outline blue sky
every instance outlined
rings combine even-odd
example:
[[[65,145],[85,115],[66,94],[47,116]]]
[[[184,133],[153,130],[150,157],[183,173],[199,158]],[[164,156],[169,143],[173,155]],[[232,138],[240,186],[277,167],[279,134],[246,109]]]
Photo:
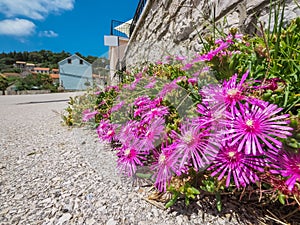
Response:
[[[112,19],[126,22],[132,18],[135,12],[139,0],[38,0],[0,0],[0,52],[21,51],[50,50],[54,52],[61,52],[62,50],[72,53],[79,52],[85,56],[89,55],[100,56],[107,53],[108,49],[104,44],[104,35],[110,35],[110,25]]]

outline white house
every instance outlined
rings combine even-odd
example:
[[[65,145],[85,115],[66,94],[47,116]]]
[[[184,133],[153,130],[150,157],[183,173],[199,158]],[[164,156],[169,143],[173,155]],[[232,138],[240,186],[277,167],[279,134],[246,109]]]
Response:
[[[75,54],[59,62],[59,81],[61,85],[66,89],[64,90],[85,90],[89,87],[93,85],[92,72],[92,65],[88,62],[77,55]]]

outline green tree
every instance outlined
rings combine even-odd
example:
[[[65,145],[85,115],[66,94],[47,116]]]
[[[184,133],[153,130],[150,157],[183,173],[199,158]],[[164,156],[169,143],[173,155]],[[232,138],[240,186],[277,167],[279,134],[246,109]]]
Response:
[[[6,77],[2,75],[0,75],[0,90],[2,91],[2,95],[5,95],[5,91],[9,85],[8,81]]]

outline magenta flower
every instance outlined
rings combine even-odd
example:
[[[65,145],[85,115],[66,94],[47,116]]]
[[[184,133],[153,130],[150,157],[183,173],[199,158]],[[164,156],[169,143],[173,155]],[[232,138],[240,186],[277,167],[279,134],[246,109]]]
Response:
[[[141,80],[141,78],[136,78],[132,83],[123,85],[123,88],[130,90],[135,90],[137,85]]]
[[[156,147],[155,144],[161,144],[159,143],[155,143],[158,141],[162,138],[163,133],[165,129],[165,119],[161,118],[157,118],[151,123],[149,125],[144,134],[140,136],[140,143],[143,149],[145,149],[145,151],[148,151],[155,148]]]
[[[273,169],[269,170],[273,173],[277,174],[281,174],[283,177],[288,178],[285,183],[290,191],[292,191],[296,183],[296,182],[300,182],[300,153],[293,153],[285,151],[286,152],[279,152],[279,154],[276,154],[275,159],[272,163],[271,165],[272,167],[275,163],[275,169]]]
[[[124,145],[132,145],[137,138],[138,138],[139,134],[139,128],[140,124],[138,121],[130,120],[127,123],[122,126],[120,130],[116,135],[116,139],[122,143]]]
[[[109,86],[105,88],[105,92],[107,92],[113,90],[117,92],[120,90],[118,86]]]
[[[159,97],[164,98],[168,93],[173,91],[174,90],[178,89],[180,87],[175,83],[177,82],[172,81],[172,82],[165,84],[161,91],[158,94]]]
[[[157,81],[154,77],[153,80],[152,78],[148,84],[143,87],[149,89],[150,89],[154,88],[156,83],[157,83]]]
[[[110,111],[111,112],[115,112],[119,110],[124,106],[125,102],[126,101],[120,101],[120,102],[114,105],[113,106]]]
[[[192,68],[194,64],[192,63],[188,63],[184,65],[184,66],[180,69],[184,71],[188,70]]]
[[[193,85],[197,84],[198,82],[198,78],[194,77],[193,78],[189,78],[188,80],[188,84],[189,83]]]
[[[196,111],[200,114],[200,116],[193,118],[192,122],[194,126],[198,127],[200,129],[204,127],[204,126],[208,126],[213,127],[214,131],[220,131],[225,129],[224,126],[225,125],[220,122],[224,119],[224,115],[222,111],[215,110],[209,109],[210,108],[204,105],[198,104],[197,107]],[[218,135],[222,133],[223,132],[216,132]]]
[[[146,96],[141,96],[137,98],[136,98],[134,102],[134,105],[138,107],[147,106],[150,102],[151,101],[150,97]]]
[[[109,120],[108,120],[102,119],[104,120],[101,120],[96,130],[98,135],[99,139],[106,141],[111,141],[115,138],[116,132],[116,128],[117,130],[118,125],[114,124],[111,124]]]
[[[239,151],[237,145],[231,146],[223,145],[220,150],[218,154],[213,161],[212,165],[207,169],[212,171],[211,176],[215,176],[219,173],[218,180],[222,180],[224,176],[227,176],[226,181],[226,187],[228,187],[230,183],[232,176],[235,184],[239,189],[240,185],[244,187],[251,182],[254,183],[259,180],[258,176],[256,175],[255,171],[263,172],[266,164],[262,156],[247,155],[244,151]]]
[[[142,119],[144,123],[149,123],[155,119],[163,117],[169,114],[168,107],[162,106],[158,106],[160,107],[156,107],[151,109],[143,115],[142,114]]]
[[[85,122],[86,122],[95,117],[96,114],[97,116],[98,112],[97,110],[91,112],[90,109],[87,109],[83,111],[83,116],[82,121]]]
[[[229,43],[224,42],[220,42],[220,45],[215,49],[210,50],[208,53],[200,55],[195,55],[197,56],[193,59],[192,63],[195,63],[201,61],[210,61],[222,51],[227,48],[228,48],[229,44]]]
[[[162,147],[161,152],[154,151],[154,154],[155,160],[151,168],[154,172],[155,181],[155,185],[158,189],[159,191],[164,192],[166,191],[166,187],[168,183],[169,184],[173,174],[178,174],[179,166],[178,156],[176,152],[176,144],[173,144],[169,145],[163,144]]]
[[[218,144],[213,138],[212,134],[210,133],[208,129],[202,129],[198,126],[194,126],[188,123],[181,126],[181,134],[173,133],[172,135],[174,139],[174,143],[176,143],[176,150],[179,154],[181,163],[180,164],[180,168],[183,168],[192,163],[193,166],[197,171],[207,165],[211,163],[212,158],[217,154],[218,150]]]
[[[185,58],[187,57],[178,55],[175,57],[175,60],[179,61],[183,61],[187,59]]]
[[[147,96],[141,96],[137,98],[136,98],[134,102],[133,103],[134,107],[135,105],[134,113],[134,117],[142,116],[145,112],[149,110],[153,104],[152,100]]]
[[[228,120],[224,121],[226,126],[230,129],[225,132],[229,135],[225,140],[232,140],[229,145],[232,146],[238,144],[238,151],[242,151],[244,148],[246,154],[251,154],[256,155],[257,153],[262,154],[264,153],[263,149],[263,145],[266,145],[269,149],[276,150],[282,148],[282,142],[281,142],[275,138],[286,138],[292,134],[289,131],[293,129],[287,125],[290,122],[285,119],[289,117],[289,114],[281,115],[280,116],[276,115],[283,109],[279,108],[275,105],[271,104],[263,108],[256,105],[249,106],[248,102],[245,105],[239,104],[239,110],[236,106],[235,110],[236,114],[233,114],[227,111],[225,114]]]
[[[218,111],[222,111],[222,112],[229,107],[233,113],[233,108],[236,104],[242,100],[247,100],[247,98],[244,94],[245,88],[244,83],[249,73],[249,71],[242,75],[241,82],[237,83],[237,74],[235,74],[231,77],[229,81],[224,81],[222,85],[223,86],[217,85],[210,85],[206,87],[203,88],[200,93],[202,94],[203,98],[203,102],[209,104],[211,108],[215,108]]]
[[[137,145],[134,144],[130,145],[124,145],[116,150],[118,150],[117,156],[118,156],[117,164],[117,168],[123,173],[129,176],[133,176],[135,173],[138,165],[141,166],[143,166],[144,165],[142,161],[146,159],[144,155],[139,149],[135,147]]]

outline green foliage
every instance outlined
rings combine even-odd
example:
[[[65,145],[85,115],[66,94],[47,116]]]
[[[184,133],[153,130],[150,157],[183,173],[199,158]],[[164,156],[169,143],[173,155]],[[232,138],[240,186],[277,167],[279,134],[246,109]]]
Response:
[[[49,67],[50,69],[57,68],[57,63],[62,60],[70,56],[71,56],[71,54],[67,52],[63,51],[56,53],[49,50],[39,50],[41,51],[37,51],[27,52],[29,51],[20,52],[12,51],[14,52],[4,53],[5,52],[0,53],[0,72],[18,72],[14,70],[13,64],[17,61],[23,61],[33,63],[38,65],[42,67]],[[98,58],[94,56],[90,56],[90,55],[86,57],[81,55],[80,53],[75,53],[77,54],[84,59],[90,63],[92,63]]]
[[[50,90],[54,92],[57,90],[57,86],[54,85],[52,80],[48,74],[30,74],[23,78],[19,78],[16,82],[16,86],[17,90],[40,90],[38,89]]]
[[[250,82],[255,81],[253,89],[248,91],[252,96],[278,105],[283,108],[285,113],[291,113],[291,125],[294,129],[293,134],[284,144],[296,152],[300,147],[300,65],[300,17],[293,21],[285,27],[282,26],[282,20],[277,12],[276,24],[272,32],[261,29],[262,36],[249,37],[245,36],[224,50],[225,54],[214,56],[211,61],[206,62],[214,73],[215,80],[210,76],[200,77],[198,84],[191,84],[185,79],[176,82],[186,92],[165,97],[162,104],[169,107],[170,114],[166,121],[167,132],[173,130],[178,132],[180,105],[189,99],[196,104],[201,102],[199,91],[203,85],[224,81],[236,73],[241,75],[249,69]],[[189,74],[181,69],[182,64],[170,62],[165,64],[149,64],[146,69],[133,71],[134,76],[128,73],[122,73],[121,77],[124,85],[130,85],[139,77],[138,86],[124,91],[120,94],[114,87],[99,93],[95,99],[89,99],[88,104],[83,102],[88,99],[89,95],[84,96],[85,100],[80,98],[71,100],[67,109],[68,115],[64,118],[68,125],[80,124],[83,109],[95,109],[100,113],[96,116],[95,125],[102,119],[110,118],[115,115],[108,113],[114,104],[124,100],[127,104],[132,103],[136,97],[146,95],[153,98],[166,82],[181,77],[191,78]],[[203,191],[215,195],[217,211],[222,211],[221,193],[225,191],[224,183],[226,178],[220,181],[211,177],[203,171],[195,171],[191,169],[187,174],[173,177],[167,189],[172,195],[171,200],[164,206],[168,208],[175,204],[179,198],[184,198],[186,206],[193,199]],[[215,37],[208,37],[204,43],[203,55],[217,48],[215,42]],[[280,178],[276,180],[262,182],[263,188],[270,189],[276,186],[280,187],[284,186],[285,179]],[[127,120],[131,116],[129,108],[124,114],[119,114],[113,121],[120,123]],[[276,196],[281,204],[285,204],[289,196],[278,191]],[[157,81],[153,89],[145,90],[145,86],[154,75]],[[239,192],[238,188],[230,186],[225,189],[227,193],[232,191]],[[261,187],[256,184],[252,184],[251,188],[261,191]],[[231,37],[236,36],[237,30],[231,29]],[[185,96],[181,100],[178,96]]]
[[[278,198],[279,202],[283,205],[285,205],[286,195],[285,195],[280,192],[278,194]]]
[[[96,104],[97,98],[95,94],[90,90],[88,92],[81,96],[71,97],[68,103],[68,107],[65,109],[65,113],[62,114],[62,118],[64,122],[65,125],[70,126],[82,126],[83,124],[82,120],[83,112],[83,111],[87,109],[91,109],[94,110]]]
[[[0,89],[2,92],[2,94],[5,94],[5,91],[9,85],[8,79],[5,77],[1,75],[0,76]]]
[[[96,102],[96,106],[97,104],[96,110],[100,113],[96,115],[96,117],[95,121],[98,122],[102,119],[104,118],[108,118],[110,115],[109,110],[111,109],[115,102],[115,100],[118,95],[118,89],[117,87],[115,88],[110,88],[105,91],[100,92],[97,97]]]
[[[167,190],[173,194],[171,200],[167,203],[166,203],[165,207],[168,208],[175,204],[180,195],[184,196],[185,201],[185,205],[187,206],[190,204],[190,200],[194,199],[197,197],[195,196],[200,194],[200,191],[194,187],[188,182],[184,182],[184,184],[176,187],[176,186],[171,184],[168,188]]]

